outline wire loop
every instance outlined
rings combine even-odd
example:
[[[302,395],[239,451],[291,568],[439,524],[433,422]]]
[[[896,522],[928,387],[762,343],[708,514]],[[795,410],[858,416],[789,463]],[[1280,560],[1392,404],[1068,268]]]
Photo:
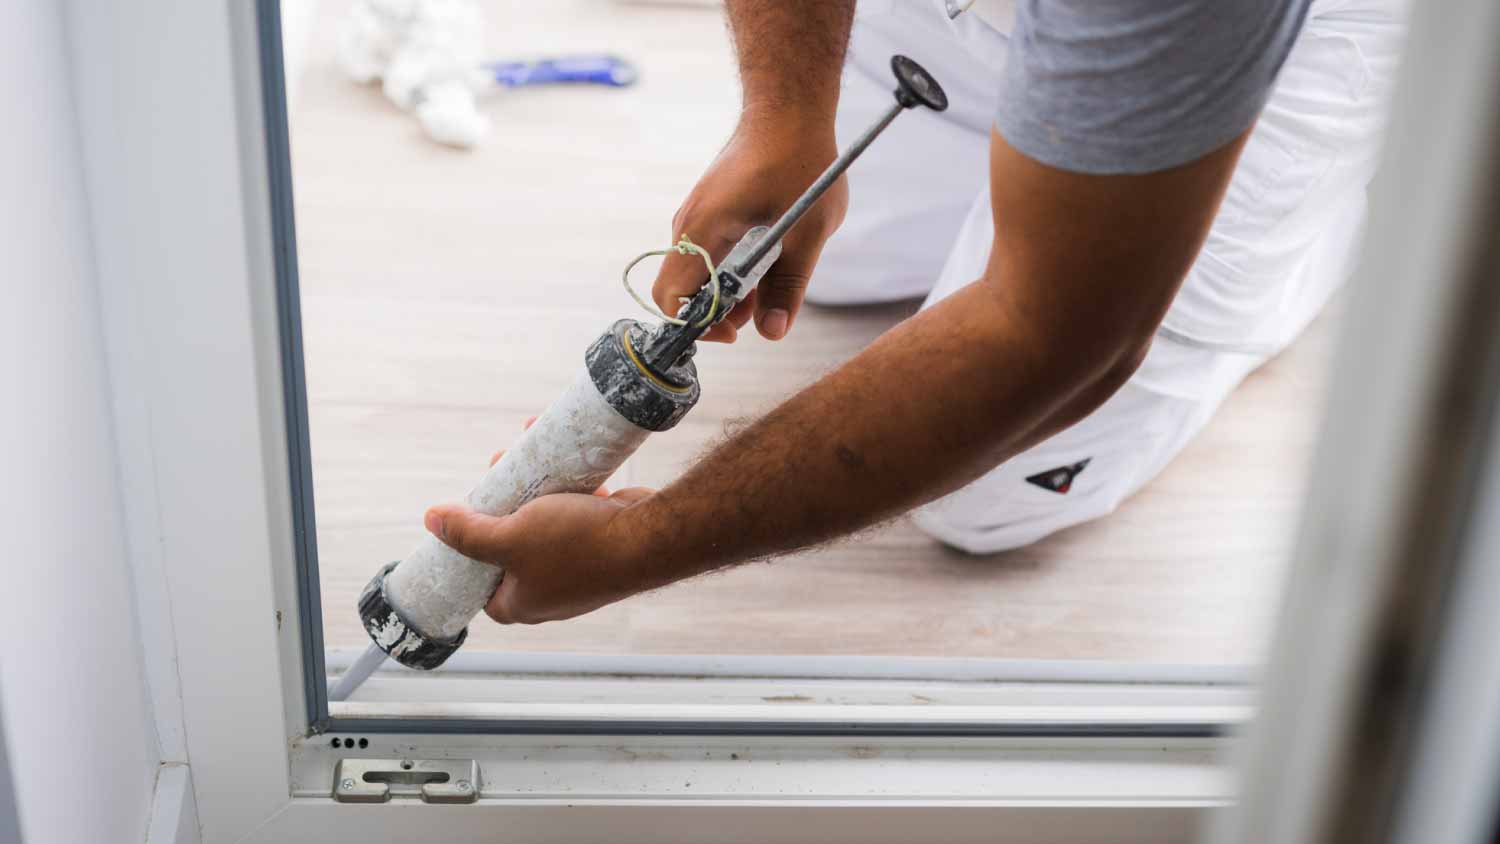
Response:
[[[665,256],[673,252],[684,255],[695,254],[701,256],[708,270],[713,296],[708,313],[695,327],[702,328],[711,324],[717,315],[720,302],[720,287],[716,268],[708,251],[691,241],[687,235],[683,234],[677,243],[665,249],[645,252],[635,258],[627,264],[622,274],[622,278],[625,288],[632,298],[644,309],[664,322],[679,326],[688,324],[686,320],[666,315],[653,303],[639,295],[630,283],[629,274],[636,265],[646,258],[654,256]]]

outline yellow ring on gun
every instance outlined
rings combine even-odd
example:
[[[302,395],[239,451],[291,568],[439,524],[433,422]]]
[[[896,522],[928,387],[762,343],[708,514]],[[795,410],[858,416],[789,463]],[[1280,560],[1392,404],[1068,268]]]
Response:
[[[627,331],[622,331],[620,338],[628,357],[641,373],[650,381],[663,389],[676,394],[686,394],[691,391],[691,387],[680,387],[664,380],[646,366],[640,358],[634,348]]]

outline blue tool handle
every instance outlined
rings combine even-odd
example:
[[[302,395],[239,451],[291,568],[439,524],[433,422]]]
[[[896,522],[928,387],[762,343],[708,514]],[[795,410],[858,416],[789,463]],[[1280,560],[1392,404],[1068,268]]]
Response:
[[[617,57],[606,55],[579,55],[530,61],[509,62],[505,61],[485,63],[484,67],[500,85],[507,87],[520,87],[530,85],[567,83],[578,84],[598,84],[616,87],[628,86],[636,81],[638,74],[633,65]]]

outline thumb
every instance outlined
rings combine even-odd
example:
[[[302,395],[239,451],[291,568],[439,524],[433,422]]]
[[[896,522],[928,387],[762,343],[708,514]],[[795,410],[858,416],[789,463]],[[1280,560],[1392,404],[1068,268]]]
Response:
[[[510,516],[488,516],[456,503],[431,507],[424,516],[424,527],[445,544],[467,557],[482,562],[495,563],[504,557],[514,540]]]

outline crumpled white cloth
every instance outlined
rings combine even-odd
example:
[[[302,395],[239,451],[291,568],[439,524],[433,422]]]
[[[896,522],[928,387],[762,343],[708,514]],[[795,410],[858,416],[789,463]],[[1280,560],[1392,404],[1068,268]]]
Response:
[[[481,67],[483,16],[474,0],[360,0],[354,3],[339,35],[338,63],[351,80],[365,85],[381,80],[383,92],[389,100],[418,119],[428,137],[439,143],[464,149],[475,147],[489,131],[489,121],[477,108],[478,93],[493,84]]]

